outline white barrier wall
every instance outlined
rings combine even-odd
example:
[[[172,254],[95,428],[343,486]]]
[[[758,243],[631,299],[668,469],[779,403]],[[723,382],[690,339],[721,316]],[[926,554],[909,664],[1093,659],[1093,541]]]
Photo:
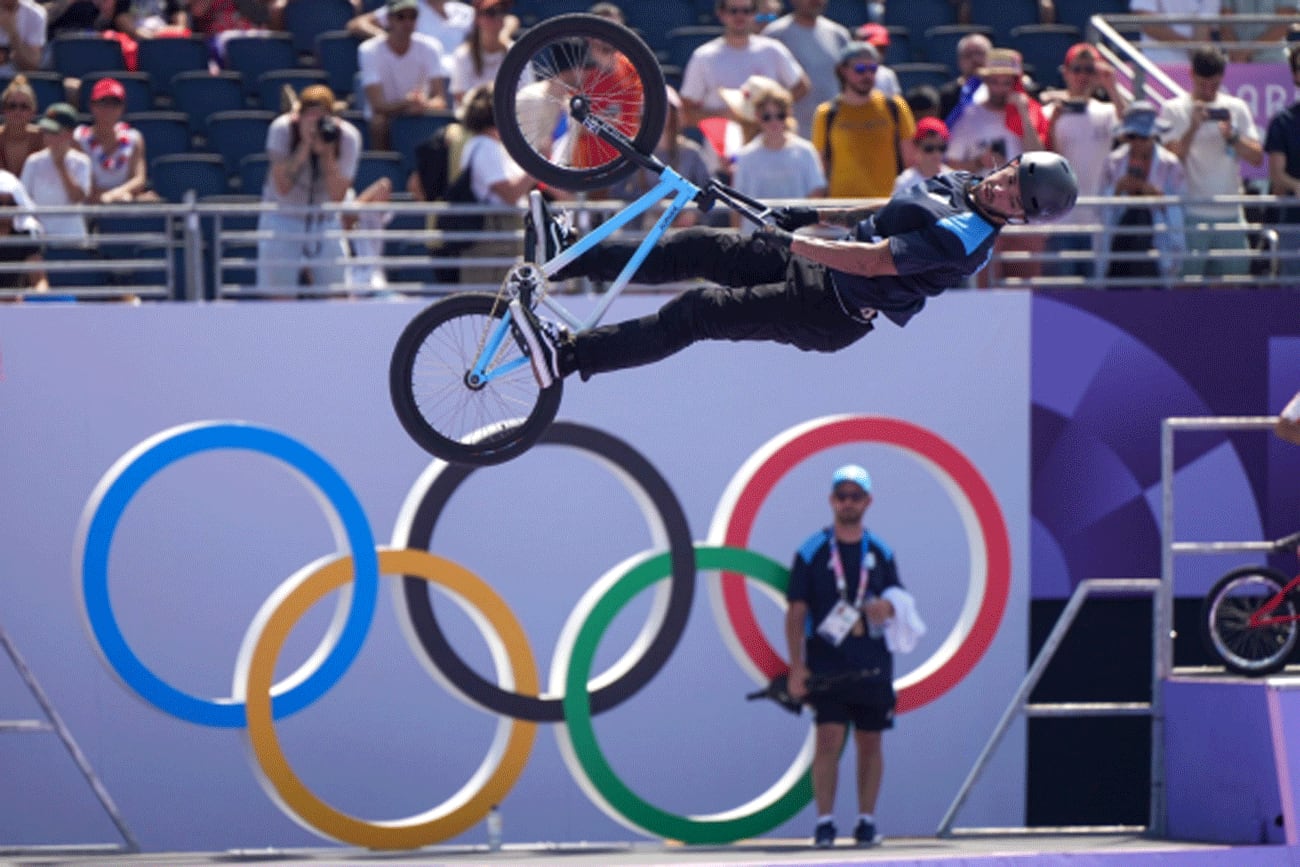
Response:
[[[126,687],[101,659],[86,624],[82,573],[73,556],[83,510],[102,477],[135,446],[168,429],[203,420],[236,420],[275,431],[317,454],[352,489],[377,544],[389,544],[403,501],[431,460],[404,435],[388,403],[387,362],[392,343],[419,305],[375,302],[142,307],[25,305],[0,311],[0,617],[146,850],[317,846],[323,829],[297,825],[265,790],[242,728],[201,726],[161,711]],[[887,769],[877,818],[885,835],[931,834],[1025,671],[1028,540],[1029,297],[1021,294],[956,294],[939,299],[904,331],[888,324],[842,354],[820,357],[772,345],[703,344],[650,368],[568,383],[560,417],[624,440],[668,481],[696,540],[705,540],[730,480],[764,445],[794,428],[839,414],[882,416],[855,431],[911,430],[901,441],[811,447],[758,506],[748,547],[786,565],[801,541],[829,520],[829,473],[850,460],[869,467],[877,488],[867,524],[896,550],[904,583],[916,594],[931,631],[916,652],[897,661],[914,705],[886,738]],[[148,479],[122,509],[107,556],[107,604],[128,648],[161,683],[198,698],[230,696],[244,634],[269,595],[299,569],[337,551],[328,513],[278,459],[248,451],[215,450],[179,459]],[[374,617],[354,662],[318,700],[274,726],[287,763],[310,792],[339,811],[374,822],[456,810],[454,799],[492,748],[497,716],[461,701],[430,676],[404,636],[384,577]],[[522,626],[544,689],[567,617],[591,584],[627,558],[657,546],[636,501],[608,466],[570,447],[541,446],[514,462],[471,474],[444,508],[430,548],[493,587]],[[594,718],[594,730],[612,771],[639,798],[674,815],[715,813],[740,807],[775,784],[800,751],[811,721],[742,697],[757,686],[724,642],[702,573],[683,636],[657,675],[634,696]],[[0,735],[0,845],[114,840],[113,828],[53,735]],[[565,763],[551,723],[543,723],[502,808],[508,841],[626,840],[641,836],[598,809]],[[987,504],[971,506],[928,448],[948,445],[992,492],[1010,546],[1010,594],[1002,617],[981,606],[983,550],[966,529],[992,513]],[[1016,728],[958,820],[960,824],[1023,824],[1024,730]],[[433,605],[453,647],[482,678],[495,679],[491,654],[471,618],[436,592]],[[337,603],[330,597],[295,624],[276,671],[281,678],[299,667],[322,639]],[[601,672],[625,653],[651,612],[647,592],[614,619],[593,664]],[[39,711],[6,661],[0,658],[0,718],[35,717]],[[780,608],[762,593],[749,594],[766,639],[784,656]],[[813,810],[807,806],[768,833],[801,838],[812,831]],[[844,829],[855,812],[846,755],[837,809]],[[610,319],[648,312],[656,299],[631,298],[615,304]],[[986,654],[962,636],[965,629],[994,630]],[[482,842],[481,824],[448,838],[450,842]]]

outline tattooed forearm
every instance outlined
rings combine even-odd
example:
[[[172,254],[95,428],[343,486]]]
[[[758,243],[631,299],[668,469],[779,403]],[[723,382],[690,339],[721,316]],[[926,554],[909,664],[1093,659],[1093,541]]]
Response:
[[[858,223],[868,218],[874,213],[872,209],[861,207],[858,208],[826,209],[818,209],[819,220],[824,224],[842,226],[849,228],[856,227]]]

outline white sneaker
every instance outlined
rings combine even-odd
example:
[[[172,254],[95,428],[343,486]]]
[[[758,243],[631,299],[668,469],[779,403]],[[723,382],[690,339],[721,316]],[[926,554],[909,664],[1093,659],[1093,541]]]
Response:
[[[516,298],[510,302],[511,326],[517,341],[529,358],[535,378],[540,388],[548,388],[563,376],[559,368],[559,342],[564,338],[555,324],[540,320]]]
[[[529,192],[529,208],[525,220],[524,249],[524,261],[540,265],[548,262],[573,243],[576,238],[576,233],[568,223],[567,214],[560,216],[553,215],[543,195],[537,189]]]

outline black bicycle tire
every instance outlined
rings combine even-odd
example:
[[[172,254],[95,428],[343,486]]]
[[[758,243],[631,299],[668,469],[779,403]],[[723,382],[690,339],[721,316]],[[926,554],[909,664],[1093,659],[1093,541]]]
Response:
[[[537,152],[528,142],[519,124],[516,108],[519,83],[537,50],[554,41],[577,38],[597,39],[609,44],[628,59],[640,80],[643,96],[641,125],[633,139],[634,147],[643,154],[652,154],[659,141],[666,121],[667,97],[663,72],[652,50],[633,31],[611,20],[587,14],[569,14],[547,19],[528,29],[508,50],[497,74],[494,92],[494,109],[497,127],[503,145],[514,160],[529,175],[550,186],[574,192],[594,190],[609,186],[633,173],[638,165],[620,155],[605,165],[591,169],[575,169],[557,165]]]
[[[1260,677],[1275,673],[1285,667],[1300,638],[1300,623],[1292,622],[1286,625],[1289,637],[1276,651],[1257,660],[1249,660],[1226,653],[1214,639],[1215,627],[1226,590],[1246,576],[1258,576],[1267,580],[1272,585],[1269,597],[1284,588],[1289,580],[1283,573],[1269,567],[1245,566],[1232,570],[1219,579],[1203,599],[1200,621],[1200,631],[1203,645],[1212,656],[1222,662],[1228,671],[1248,677]]]
[[[501,434],[475,442],[468,442],[439,430],[421,411],[416,395],[414,378],[415,364],[421,348],[439,326],[459,317],[502,315],[506,308],[505,303],[492,294],[467,292],[454,294],[431,304],[414,317],[397,340],[390,361],[389,379],[390,395],[397,417],[410,437],[424,450],[451,463],[485,466],[498,464],[520,455],[537,442],[556,416],[562,396],[563,382],[558,380],[546,389],[538,389],[534,405],[522,423]]]

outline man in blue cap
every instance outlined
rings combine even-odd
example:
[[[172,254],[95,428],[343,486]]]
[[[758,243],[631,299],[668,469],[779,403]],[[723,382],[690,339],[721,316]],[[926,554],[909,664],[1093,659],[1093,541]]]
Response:
[[[795,700],[805,699],[814,709],[816,732],[812,779],[818,817],[813,844],[820,848],[833,847],[837,833],[833,817],[839,758],[851,722],[857,755],[856,782],[859,813],[853,835],[858,846],[876,846],[882,839],[876,828],[874,812],[883,772],[882,731],[893,726],[895,701],[892,656],[883,635],[896,609],[886,593],[902,592],[892,551],[862,526],[871,498],[872,482],[865,468],[846,464],[833,473],[830,500],[834,523],[809,537],[796,554],[790,571],[785,628],[790,657],[789,692]],[[809,675],[830,683],[829,687],[809,694]]]

